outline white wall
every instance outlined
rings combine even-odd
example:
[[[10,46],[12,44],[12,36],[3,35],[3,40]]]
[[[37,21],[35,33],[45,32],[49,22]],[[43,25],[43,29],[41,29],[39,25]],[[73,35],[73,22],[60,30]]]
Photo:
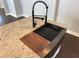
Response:
[[[5,5],[6,12],[11,14],[15,16],[22,16],[20,15],[28,16],[32,16],[32,9],[33,5],[36,0],[3,0],[6,2]],[[51,1],[47,0],[42,0],[46,2],[49,8],[48,9],[48,19],[53,19],[54,17],[54,9],[55,5],[54,1],[56,0],[49,0]],[[37,11],[40,13],[40,10],[45,11],[43,10],[46,8],[42,8],[42,7],[38,5]],[[7,6],[6,7],[6,5],[7,5]],[[7,9],[7,7],[8,7],[8,8]],[[40,9],[40,8],[41,8],[41,9]]]
[[[21,2],[23,10],[23,14],[27,16],[32,16],[32,7],[34,3],[36,0],[21,0]],[[53,7],[54,5],[53,1],[55,0],[42,0],[45,1],[48,5],[49,6],[48,17],[49,19],[53,19],[54,14],[53,9],[54,11]],[[45,9],[41,7],[38,7],[37,11],[38,9],[38,11],[43,10]],[[41,8],[41,9],[40,10],[40,8]],[[39,11],[39,13],[40,13],[40,12]]]
[[[5,7],[6,11],[9,11],[7,12],[13,15],[16,15],[15,6],[14,5],[14,1],[12,0],[4,0],[5,2]],[[7,8],[8,6],[8,10]]]
[[[0,0],[0,8],[4,8],[3,0]]]
[[[34,1],[30,0],[32,1],[28,0],[21,0],[22,9],[23,11],[23,15],[28,16],[30,16],[32,11],[31,10],[32,5],[33,3],[32,2]]]
[[[15,14],[16,14],[15,10],[14,1],[12,0],[7,0],[10,13]]]
[[[19,17],[23,14],[22,9],[23,11],[22,7],[21,0],[12,0],[14,1],[15,11],[17,16]]]
[[[17,17],[19,17],[23,15],[22,9],[21,5],[22,7],[21,2],[21,0],[4,0],[5,10],[7,15],[11,15]]]
[[[66,25],[67,25],[67,27],[71,30],[79,33],[79,0],[60,0],[59,9],[59,11],[57,21]]]

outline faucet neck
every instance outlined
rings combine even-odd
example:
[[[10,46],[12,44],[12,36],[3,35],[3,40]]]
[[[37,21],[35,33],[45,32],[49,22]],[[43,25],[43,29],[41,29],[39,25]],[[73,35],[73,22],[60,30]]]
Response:
[[[47,19],[48,7],[46,3],[42,1],[37,1],[33,4],[32,13],[32,17],[33,23],[33,27],[35,27],[36,23],[35,24],[35,19],[40,19],[44,20],[45,18],[45,24],[44,22],[45,26],[47,23]],[[35,15],[34,12],[34,8],[37,3],[43,3],[46,7],[46,14],[44,15]]]

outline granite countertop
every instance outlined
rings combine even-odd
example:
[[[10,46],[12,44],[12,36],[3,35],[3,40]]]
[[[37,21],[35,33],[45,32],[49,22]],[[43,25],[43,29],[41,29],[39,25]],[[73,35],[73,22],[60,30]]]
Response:
[[[29,18],[22,19],[8,24],[1,26],[0,27],[0,57],[39,57],[37,58],[41,57],[38,55],[31,49],[23,43],[20,39],[21,38],[25,35],[31,32],[37,28],[39,27],[38,25],[40,24],[40,27],[41,26],[43,22],[40,20],[39,20],[37,24],[38,24],[36,27],[36,28],[33,28],[32,25],[32,21],[31,17],[27,17]],[[61,24],[55,23],[53,21],[53,23],[57,25],[62,26]],[[48,22],[52,23],[51,21]]]

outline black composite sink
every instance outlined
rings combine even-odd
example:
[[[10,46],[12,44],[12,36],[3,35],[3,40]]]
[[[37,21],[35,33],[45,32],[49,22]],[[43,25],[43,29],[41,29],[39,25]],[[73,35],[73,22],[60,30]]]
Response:
[[[47,24],[42,26],[36,30],[34,32],[38,34],[48,40],[51,41],[64,29],[60,27],[52,24],[47,23]]]

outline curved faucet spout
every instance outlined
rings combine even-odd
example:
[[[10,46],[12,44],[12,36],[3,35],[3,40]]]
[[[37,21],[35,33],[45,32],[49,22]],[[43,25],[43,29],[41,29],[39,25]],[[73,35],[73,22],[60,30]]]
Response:
[[[35,27],[36,24],[34,19],[40,19],[44,20],[45,18],[45,26],[47,23],[47,19],[48,7],[46,3],[42,1],[37,1],[33,4],[32,13],[32,18],[33,22],[31,23],[33,23],[33,27]],[[34,12],[34,8],[37,3],[43,3],[46,7],[46,14],[44,15],[35,15]],[[41,16],[42,16],[42,17],[41,18]]]

